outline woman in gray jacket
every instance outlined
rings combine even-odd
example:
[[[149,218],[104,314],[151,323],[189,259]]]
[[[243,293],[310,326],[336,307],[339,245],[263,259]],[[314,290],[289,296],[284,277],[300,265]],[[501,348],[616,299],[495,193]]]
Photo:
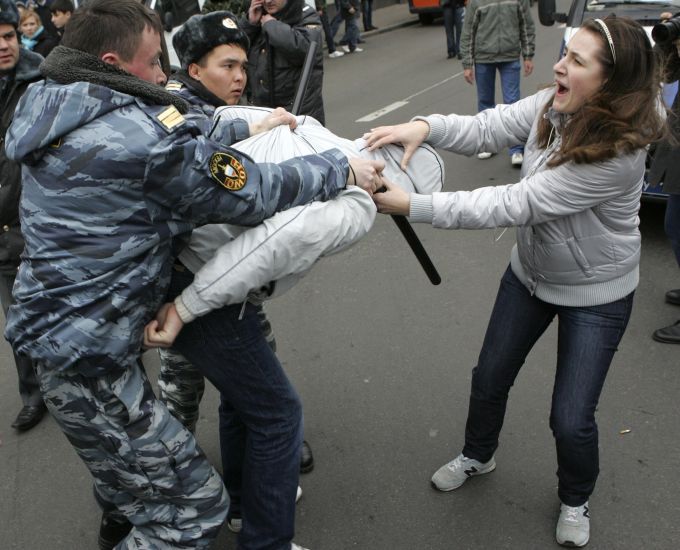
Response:
[[[472,229],[517,226],[517,243],[512,251],[510,264],[502,279],[477,366],[474,370],[463,453],[434,473],[432,484],[443,492],[458,488],[470,477],[495,470],[494,456],[505,413],[508,393],[529,351],[556,316],[559,322],[557,367],[550,420],[557,447],[560,513],[555,534],[559,544],[583,547],[589,540],[588,500],[599,472],[598,437],[595,412],[609,366],[629,319],[639,275],[640,241],[638,214],[644,171],[645,145],[658,137],[664,125],[659,106],[659,87],[652,47],[642,27],[627,18],[610,18],[587,21],[570,41],[562,59],[554,66],[555,86],[511,105],[502,105],[474,116],[419,116],[408,124],[374,129],[365,136],[372,148],[400,141],[409,152],[422,142],[469,156],[480,151],[497,151],[516,143],[527,143],[521,181],[516,184],[424,196],[406,193],[386,182],[387,192],[373,196],[381,213],[410,215],[412,221],[432,223],[435,227]]]

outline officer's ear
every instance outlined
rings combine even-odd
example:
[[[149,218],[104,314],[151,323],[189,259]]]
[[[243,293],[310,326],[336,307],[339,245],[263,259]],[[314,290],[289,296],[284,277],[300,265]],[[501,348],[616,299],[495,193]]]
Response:
[[[113,52],[106,52],[99,57],[105,63],[110,64],[119,68],[122,68],[121,59],[117,53]]]
[[[187,72],[190,77],[195,80],[200,81],[201,66],[196,63],[190,63],[187,69]]]

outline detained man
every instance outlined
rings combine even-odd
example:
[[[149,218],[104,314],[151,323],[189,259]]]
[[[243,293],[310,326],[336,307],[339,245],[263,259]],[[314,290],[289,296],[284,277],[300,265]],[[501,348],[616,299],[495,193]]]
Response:
[[[294,533],[295,500],[299,494],[298,481],[300,466],[302,427],[302,404],[274,352],[270,326],[259,303],[248,303],[246,307],[232,306],[217,309],[207,321],[211,329],[198,339],[184,338],[172,349],[162,351],[159,387],[170,409],[175,411],[186,425],[194,429],[203,388],[202,375],[206,376],[220,392],[220,440],[224,480],[230,499],[227,526],[239,534],[239,549],[288,548]],[[216,108],[238,103],[245,88],[248,40],[232,13],[221,11],[191,17],[174,35],[173,45],[183,68],[172,77],[166,88],[189,102],[211,120]],[[194,230],[188,249],[212,250],[242,232],[245,228],[226,225],[208,225]],[[174,296],[192,283],[194,274],[203,265],[181,253],[173,268],[171,292]],[[265,116],[248,120],[251,127],[259,128],[272,116],[286,111],[266,109]],[[379,170],[383,166],[380,162],[368,162]],[[365,161],[352,161],[356,169]]]

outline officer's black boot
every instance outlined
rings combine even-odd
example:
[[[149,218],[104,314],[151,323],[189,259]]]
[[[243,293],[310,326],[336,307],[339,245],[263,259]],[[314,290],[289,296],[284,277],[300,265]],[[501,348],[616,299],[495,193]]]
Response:
[[[132,524],[126,520],[122,522],[112,518],[105,510],[102,515],[98,540],[100,550],[111,550],[126,537],[132,528]]]

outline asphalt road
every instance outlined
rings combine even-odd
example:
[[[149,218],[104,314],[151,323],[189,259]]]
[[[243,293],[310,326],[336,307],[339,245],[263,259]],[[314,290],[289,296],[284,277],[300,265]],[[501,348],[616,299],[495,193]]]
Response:
[[[371,234],[346,253],[324,260],[292,291],[268,305],[282,360],[304,400],[307,436],[316,456],[316,470],[300,479],[305,493],[299,503],[296,542],[315,550],[555,549],[554,527],[557,511],[555,454],[548,418],[556,350],[555,327],[551,327],[530,356],[513,389],[494,474],[473,480],[454,493],[440,494],[429,487],[432,471],[459,453],[462,444],[471,369],[475,363],[498,284],[514,240],[512,231],[443,231],[420,225],[416,229],[443,278],[441,286],[431,286],[389,217],[379,217]],[[598,411],[601,447],[601,474],[591,502],[593,550],[675,549],[680,539],[678,485],[678,400],[680,376],[676,347],[652,342],[651,331],[677,320],[680,309],[663,303],[664,291],[677,286],[678,270],[663,234],[663,206],[646,204],[642,210],[643,252],[640,285],[631,322],[611,369]],[[11,550],[94,550],[100,513],[91,496],[90,477],[50,418],[26,434],[17,435],[8,427],[20,406],[10,348],[0,343],[0,548]],[[440,112],[474,113],[476,106],[474,89],[462,80],[460,62],[446,59],[443,28],[413,26],[369,38],[363,53],[327,62],[325,91],[328,126],[339,134],[353,139],[372,126],[401,122],[417,114]],[[517,175],[505,154],[482,161],[445,154],[448,191],[516,181]],[[525,96],[549,81],[562,30],[539,27],[535,73],[521,83]],[[216,396],[212,388],[203,402],[198,439],[213,463],[218,463]],[[371,122],[354,121],[404,99],[408,104]],[[235,548],[235,538],[224,528],[216,548]],[[152,379],[158,370],[154,354],[145,357]]]

